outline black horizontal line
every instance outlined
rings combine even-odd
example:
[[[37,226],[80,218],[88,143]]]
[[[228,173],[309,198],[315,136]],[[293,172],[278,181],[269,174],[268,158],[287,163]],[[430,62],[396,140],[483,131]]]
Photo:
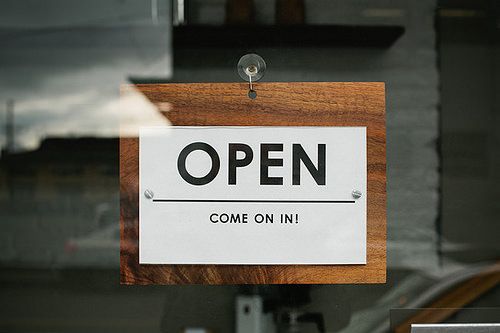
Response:
[[[294,203],[317,204],[344,204],[355,203],[355,200],[229,200],[221,199],[223,200],[211,199],[153,199],[153,202],[175,202],[198,203]]]

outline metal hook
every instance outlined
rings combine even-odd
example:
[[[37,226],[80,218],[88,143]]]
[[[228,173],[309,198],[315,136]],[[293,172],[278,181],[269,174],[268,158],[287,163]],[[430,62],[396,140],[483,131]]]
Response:
[[[241,57],[237,65],[238,73],[242,79],[249,82],[249,97],[253,99],[256,97],[256,93],[253,88],[253,83],[261,79],[264,75],[266,68],[266,64],[262,57],[256,54],[248,54]]]

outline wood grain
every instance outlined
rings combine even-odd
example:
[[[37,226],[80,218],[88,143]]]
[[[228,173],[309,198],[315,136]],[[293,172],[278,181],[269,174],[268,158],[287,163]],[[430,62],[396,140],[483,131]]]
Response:
[[[121,249],[120,253],[121,283],[128,284],[322,284],[345,283],[384,283],[386,279],[386,174],[385,93],[384,82],[346,82],[342,83],[311,82],[260,83],[254,85],[258,97],[252,100],[247,95],[248,85],[243,83],[150,84],[134,86],[146,95],[151,102],[157,106],[174,126],[367,126],[367,265],[138,265],[138,138],[121,138],[120,143],[120,197]]]

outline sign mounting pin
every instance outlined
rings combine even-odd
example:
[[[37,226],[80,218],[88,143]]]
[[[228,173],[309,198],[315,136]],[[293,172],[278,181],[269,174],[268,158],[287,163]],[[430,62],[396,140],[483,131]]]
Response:
[[[353,198],[358,199],[362,196],[362,192],[358,190],[353,190],[352,193]]]
[[[146,189],[144,192],[144,196],[148,199],[153,199],[154,196],[154,192],[149,189]]]

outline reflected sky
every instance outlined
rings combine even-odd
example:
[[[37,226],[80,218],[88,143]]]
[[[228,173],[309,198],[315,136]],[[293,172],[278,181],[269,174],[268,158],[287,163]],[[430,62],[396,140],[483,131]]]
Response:
[[[135,103],[129,95],[127,99],[132,107],[127,111],[120,101],[120,84],[127,83],[131,77],[147,79],[168,79],[172,73],[170,22],[167,1],[121,1],[113,0],[84,2],[71,0],[27,1],[9,1],[0,3],[0,109],[2,113],[0,146],[5,146],[5,113],[7,101],[14,100],[15,126],[15,143],[17,149],[27,149],[36,147],[41,139],[48,136],[118,136],[119,116],[126,112],[143,112],[136,109],[140,105],[144,106],[145,100],[140,95]],[[135,117],[124,117],[132,122]]]

